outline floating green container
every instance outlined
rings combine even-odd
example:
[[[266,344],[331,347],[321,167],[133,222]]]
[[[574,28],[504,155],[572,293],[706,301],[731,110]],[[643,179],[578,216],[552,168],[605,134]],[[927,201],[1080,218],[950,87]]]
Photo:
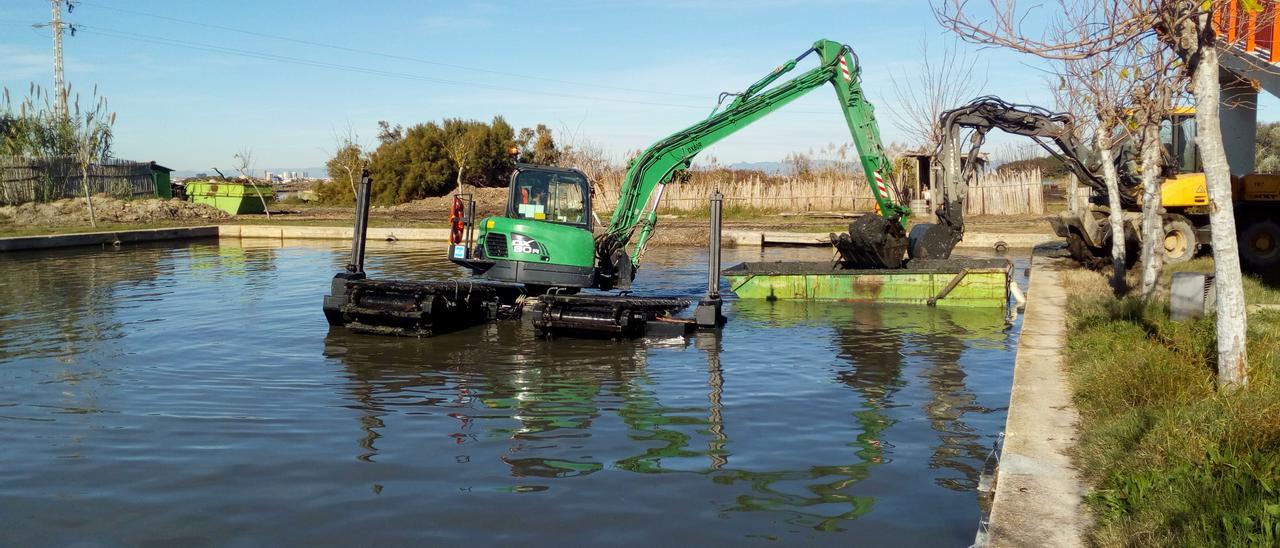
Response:
[[[811,262],[742,263],[721,272],[728,279],[734,293],[741,299],[833,300],[838,301],[927,304],[942,306],[988,307],[1004,307],[1008,304],[1012,264],[1005,259],[965,259],[955,260],[913,261],[904,269],[864,269],[850,270],[835,268],[831,263]]]
[[[258,184],[256,192],[253,185],[235,181],[211,181],[192,182],[186,183],[186,192],[190,202],[210,205],[233,215],[249,213],[263,213],[266,209],[264,202],[269,203],[273,202],[274,194],[274,188],[267,184]],[[262,199],[257,195],[261,191]]]

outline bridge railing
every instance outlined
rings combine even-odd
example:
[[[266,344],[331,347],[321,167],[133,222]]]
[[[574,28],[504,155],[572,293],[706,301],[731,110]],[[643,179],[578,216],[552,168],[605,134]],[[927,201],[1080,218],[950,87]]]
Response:
[[[1280,62],[1280,25],[1276,25],[1276,17],[1280,9],[1280,2],[1273,0],[1227,0],[1218,2],[1214,12],[1213,23],[1219,39],[1227,46],[1239,48],[1270,63]]]

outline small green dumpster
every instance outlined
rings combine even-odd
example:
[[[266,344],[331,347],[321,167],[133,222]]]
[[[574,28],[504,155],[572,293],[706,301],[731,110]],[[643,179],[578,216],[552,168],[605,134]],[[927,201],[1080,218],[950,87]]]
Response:
[[[259,183],[255,192],[254,184],[240,181],[210,180],[209,181],[191,182],[186,183],[186,192],[190,202],[210,205],[233,215],[249,213],[263,213],[269,203],[273,202],[274,190],[270,184]],[[260,191],[262,199],[258,199]]]

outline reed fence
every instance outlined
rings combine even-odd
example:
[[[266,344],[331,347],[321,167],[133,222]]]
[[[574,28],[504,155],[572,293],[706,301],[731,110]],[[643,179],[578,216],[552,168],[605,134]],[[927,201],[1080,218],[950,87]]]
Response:
[[[702,210],[708,207],[708,198],[717,185],[723,194],[725,207],[790,212],[865,212],[874,210],[875,200],[865,181],[857,178],[821,178],[809,179],[749,176],[718,180],[707,178],[697,178],[684,182],[667,185],[658,209],[659,213],[676,213]],[[616,205],[619,193],[619,184],[615,181],[605,181],[598,186],[596,202],[600,208],[612,209]]]
[[[72,158],[40,158],[0,157],[0,204],[14,204],[35,201],[49,201],[68,197],[81,196],[85,193],[82,173],[78,162]],[[119,197],[155,195],[155,185],[151,163],[111,159],[89,165],[88,173],[89,191],[94,194],[103,193]]]
[[[667,185],[658,209],[659,213],[677,213],[703,210],[707,207],[709,194],[718,186],[723,195],[726,207],[795,213],[812,212],[862,213],[874,211],[875,199],[864,179],[853,177],[827,177],[809,178],[748,176],[727,178],[695,177],[688,181]],[[1044,194],[1040,169],[1005,172],[983,172],[967,184],[966,215],[1005,215],[1044,214]],[[611,211],[617,202],[621,177],[607,177],[598,185],[596,203],[597,209]],[[921,196],[899,197],[919,215],[928,214],[929,210]],[[932,200],[939,197],[934,191]]]
[[[985,172],[969,182],[965,211],[966,215],[1003,215],[1044,214],[1044,190],[1040,169],[1031,169],[1024,171],[1002,172]]]

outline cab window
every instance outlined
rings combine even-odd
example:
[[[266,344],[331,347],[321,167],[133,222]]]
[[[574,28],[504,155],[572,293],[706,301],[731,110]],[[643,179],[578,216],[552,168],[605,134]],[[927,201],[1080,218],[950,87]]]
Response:
[[[570,224],[587,225],[587,198],[588,188],[586,179],[577,174],[530,170],[521,172],[517,175],[513,190],[511,216],[517,218]]]
[[[1200,155],[1195,139],[1196,135],[1196,122],[1194,116],[1175,116],[1162,122],[1160,132],[1161,143],[1165,146],[1166,155],[1166,163],[1178,173],[1197,173],[1203,171]]]

